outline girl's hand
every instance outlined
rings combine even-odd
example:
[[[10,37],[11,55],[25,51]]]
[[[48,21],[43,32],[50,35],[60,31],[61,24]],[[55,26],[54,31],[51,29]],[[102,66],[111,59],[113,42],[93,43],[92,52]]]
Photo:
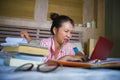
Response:
[[[83,55],[79,56],[81,55],[67,55],[62,57],[58,60],[64,61],[68,61],[77,62],[86,62],[87,61],[87,57]]]
[[[26,39],[28,42],[32,41],[32,38],[31,38],[26,30],[22,30],[20,33],[20,35],[21,37]]]

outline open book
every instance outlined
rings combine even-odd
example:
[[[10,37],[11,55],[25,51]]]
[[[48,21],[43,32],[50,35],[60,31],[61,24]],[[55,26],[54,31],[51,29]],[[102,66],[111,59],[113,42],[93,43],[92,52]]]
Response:
[[[64,61],[58,61],[52,60],[48,60],[48,62],[58,62],[60,65],[68,67],[75,67],[86,68],[91,69],[102,68],[115,69],[120,69],[120,60],[116,60],[115,62],[115,60],[111,61],[107,61],[106,59],[106,61],[102,61],[91,63],[91,61],[89,62],[78,62]]]

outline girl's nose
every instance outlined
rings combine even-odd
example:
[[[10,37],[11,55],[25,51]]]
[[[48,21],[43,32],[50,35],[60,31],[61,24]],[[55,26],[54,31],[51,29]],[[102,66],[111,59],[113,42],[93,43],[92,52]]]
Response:
[[[67,36],[69,38],[71,38],[71,33],[68,33]]]

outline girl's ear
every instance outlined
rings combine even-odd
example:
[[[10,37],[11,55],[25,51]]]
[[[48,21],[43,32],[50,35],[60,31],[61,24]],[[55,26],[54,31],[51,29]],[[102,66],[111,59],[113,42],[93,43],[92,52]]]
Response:
[[[55,27],[54,26],[53,31],[53,32],[55,36],[57,32],[57,28]]]

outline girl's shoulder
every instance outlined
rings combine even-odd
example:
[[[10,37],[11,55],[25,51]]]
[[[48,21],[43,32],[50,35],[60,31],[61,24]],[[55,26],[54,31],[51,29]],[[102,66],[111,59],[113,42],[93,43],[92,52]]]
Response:
[[[51,38],[43,38],[42,40],[41,38],[40,45],[44,47],[49,47],[49,46],[51,43]]]

